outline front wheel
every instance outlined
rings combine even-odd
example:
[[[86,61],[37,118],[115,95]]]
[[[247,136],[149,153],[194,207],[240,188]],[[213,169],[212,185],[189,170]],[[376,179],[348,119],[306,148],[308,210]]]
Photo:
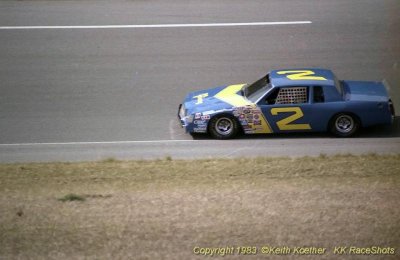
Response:
[[[342,137],[348,137],[352,136],[359,130],[360,126],[360,124],[358,120],[355,116],[349,114],[343,113],[337,115],[331,120],[330,129],[331,133],[332,133],[337,136]]]
[[[211,136],[217,139],[230,139],[236,136],[239,131],[239,126],[236,120],[231,116],[226,115],[222,115],[220,116],[216,116],[211,119],[209,123],[209,132]]]

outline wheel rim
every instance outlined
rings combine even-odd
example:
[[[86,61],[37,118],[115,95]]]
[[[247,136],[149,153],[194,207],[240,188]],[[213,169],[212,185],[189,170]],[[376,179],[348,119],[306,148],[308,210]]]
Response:
[[[233,122],[231,119],[223,117],[224,118],[220,118],[216,121],[215,128],[215,129],[218,134],[226,136],[227,135],[231,134],[233,130]]]
[[[340,116],[336,119],[335,126],[338,131],[342,133],[348,133],[352,131],[354,127],[354,121],[352,117],[347,115],[344,115]]]

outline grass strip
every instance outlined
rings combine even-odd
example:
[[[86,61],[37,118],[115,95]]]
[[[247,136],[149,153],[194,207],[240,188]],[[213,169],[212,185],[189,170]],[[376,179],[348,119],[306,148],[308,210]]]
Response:
[[[190,259],[194,257],[193,247],[255,246],[260,247],[267,244],[273,246],[318,246],[328,248],[327,253],[317,259],[331,258],[334,246],[383,246],[400,247],[400,237],[400,155],[379,156],[371,154],[360,156],[346,155],[292,158],[261,158],[186,160],[169,159],[148,161],[120,161],[112,159],[97,162],[0,164],[0,258],[75,258]]]

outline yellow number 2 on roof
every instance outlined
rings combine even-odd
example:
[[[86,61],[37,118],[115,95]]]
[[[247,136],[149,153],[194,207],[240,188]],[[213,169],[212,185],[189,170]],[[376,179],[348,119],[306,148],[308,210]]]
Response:
[[[286,77],[291,80],[327,80],[327,79],[321,76],[310,76],[315,74],[313,71],[309,70],[288,70],[286,71],[278,71],[277,74],[281,75],[290,74],[286,76]]]

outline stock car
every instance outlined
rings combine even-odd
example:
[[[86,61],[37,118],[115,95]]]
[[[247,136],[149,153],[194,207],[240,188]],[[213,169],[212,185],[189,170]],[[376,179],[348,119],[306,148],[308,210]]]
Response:
[[[265,76],[251,84],[238,84],[218,87],[189,93],[184,99],[183,103],[179,105],[178,117],[182,126],[187,133],[208,133],[216,139],[231,139],[241,132],[248,134],[285,133],[294,132],[321,132],[328,131],[339,137],[347,137],[352,136],[362,127],[367,127],[382,124],[392,124],[395,116],[394,106],[383,83],[382,82],[338,80],[331,70],[324,69],[304,68],[296,69],[272,70]]]

